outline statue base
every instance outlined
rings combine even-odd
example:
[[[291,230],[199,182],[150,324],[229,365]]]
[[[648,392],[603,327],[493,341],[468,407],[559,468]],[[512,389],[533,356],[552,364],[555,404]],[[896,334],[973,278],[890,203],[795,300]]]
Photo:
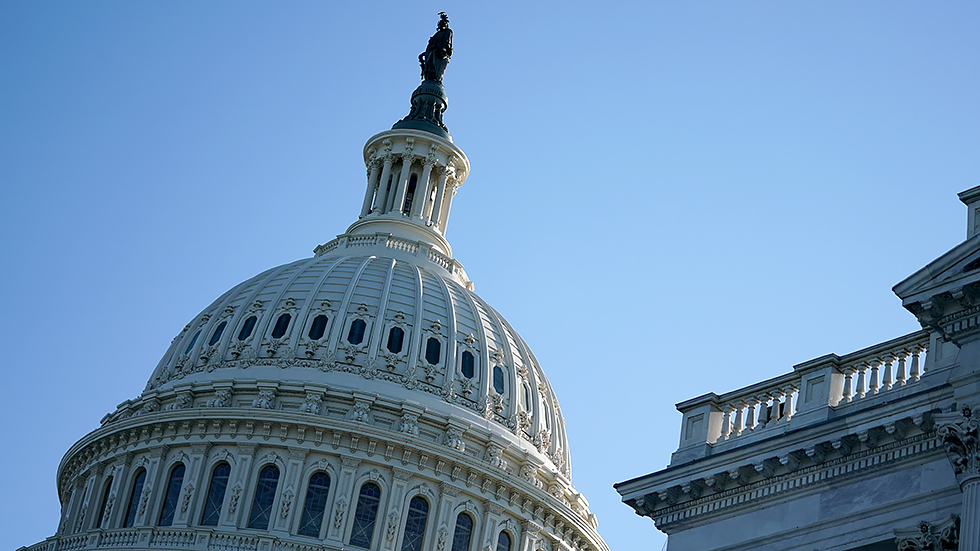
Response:
[[[441,83],[426,79],[413,93],[411,99],[411,109],[408,115],[393,125],[391,129],[411,129],[429,132],[452,141],[448,129],[443,122],[443,114],[448,105],[448,98]]]

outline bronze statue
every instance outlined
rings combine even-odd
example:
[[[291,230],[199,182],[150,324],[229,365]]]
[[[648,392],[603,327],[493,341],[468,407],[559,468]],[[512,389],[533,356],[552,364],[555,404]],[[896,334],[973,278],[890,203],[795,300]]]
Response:
[[[449,27],[449,20],[445,12],[439,12],[440,20],[437,26],[437,31],[429,40],[425,51],[418,56],[421,68],[422,79],[441,83],[452,54],[452,31]]]

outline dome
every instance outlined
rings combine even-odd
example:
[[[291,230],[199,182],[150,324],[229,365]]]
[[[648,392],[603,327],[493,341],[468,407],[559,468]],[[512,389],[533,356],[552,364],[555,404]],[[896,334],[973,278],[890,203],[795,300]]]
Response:
[[[451,53],[452,31],[444,14],[423,58],[426,79],[412,97],[412,112],[391,130],[370,137],[364,148],[367,184],[358,218],[341,236],[315,248],[314,256],[267,270],[233,287],[200,312],[178,333],[137,398],[122,403],[67,452],[57,471],[63,514],[57,534],[27,551],[74,550],[83,548],[233,551],[394,550],[408,551],[539,550],[607,551],[585,497],[573,489],[564,421],[553,389],[527,344],[506,320],[478,296],[445,237],[452,200],[471,168],[464,152],[453,143],[441,118],[448,100],[439,80]]]
[[[253,391],[235,390],[245,394],[249,403],[259,395],[259,386],[278,398],[282,408],[301,407],[307,388],[318,387],[331,395],[359,396],[394,404],[413,401],[424,415],[453,419],[460,424],[483,427],[509,445],[536,456],[549,468],[570,477],[568,449],[562,416],[552,388],[527,344],[503,317],[467,287],[473,287],[457,263],[420,244],[388,235],[362,236],[344,235],[317,249],[317,256],[272,268],[235,286],[202,311],[180,332],[150,378],[145,395],[163,408],[178,403],[185,389],[212,389],[224,382],[243,388],[244,381],[256,381]],[[110,419],[127,413],[125,407]]]

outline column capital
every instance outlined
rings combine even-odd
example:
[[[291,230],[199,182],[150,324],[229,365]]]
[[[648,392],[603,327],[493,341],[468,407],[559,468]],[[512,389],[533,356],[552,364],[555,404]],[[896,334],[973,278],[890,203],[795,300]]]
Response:
[[[945,449],[961,487],[971,480],[980,480],[980,418],[974,417],[970,407],[964,406],[958,411],[936,414],[934,418],[938,435],[942,440]]]

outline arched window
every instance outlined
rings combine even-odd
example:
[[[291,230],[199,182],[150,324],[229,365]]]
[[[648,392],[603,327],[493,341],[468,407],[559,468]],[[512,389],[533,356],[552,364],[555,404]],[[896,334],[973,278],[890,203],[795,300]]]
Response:
[[[283,313],[277,320],[272,333],[272,337],[278,339],[285,335],[287,329],[291,320],[291,315],[287,313]]]
[[[347,340],[351,344],[356,345],[362,343],[366,327],[366,322],[361,319],[356,319],[351,323]]]
[[[200,524],[202,526],[216,526],[218,523],[221,509],[230,474],[230,465],[227,463],[218,463],[213,470],[205,501],[204,508]]]
[[[208,346],[213,346],[219,341],[224,330],[227,324],[227,321],[222,321],[217,327],[212,335],[211,339],[209,341]]]
[[[193,337],[191,341],[185,350],[184,355],[188,355],[195,344],[200,335],[200,330],[198,330]]]
[[[505,390],[504,383],[504,373],[502,368],[498,364],[493,369],[493,385],[494,389],[498,394],[503,395]]]
[[[248,521],[247,527],[257,529],[268,529],[269,522],[272,515],[272,509],[275,498],[279,476],[279,469],[273,465],[267,465],[260,472],[252,505]]]
[[[510,551],[511,545],[511,538],[509,534],[503,531],[499,534],[495,551]]]
[[[123,527],[132,527],[136,519],[140,497],[142,492],[146,477],[146,470],[141,468],[135,476],[131,490],[130,497],[124,521]]]
[[[401,547],[401,551],[421,551],[424,537],[429,506],[428,502],[420,496],[414,496],[410,502],[405,528],[403,542]]]
[[[366,549],[370,548],[380,500],[381,491],[379,486],[371,481],[361,487],[359,496],[353,519],[353,526],[349,542],[350,545]]]
[[[457,516],[456,525],[453,537],[451,551],[469,551],[473,528],[473,520],[467,513],[461,513]]]
[[[328,320],[327,315],[317,315],[314,319],[309,331],[308,337],[313,340],[318,340],[323,337]]]
[[[392,327],[389,332],[387,347],[390,352],[396,354],[401,352],[403,346],[404,330],[399,327]]]
[[[251,334],[257,321],[257,317],[253,315],[246,319],[237,337],[239,341],[243,341],[247,339]]]
[[[431,337],[427,340],[426,345],[425,358],[428,363],[434,365],[439,362],[441,353],[441,343],[438,339]]]
[[[105,488],[103,492],[98,511],[98,515],[94,520],[92,528],[99,528],[105,515],[110,494],[112,489],[113,477],[109,476],[105,483]]]
[[[330,478],[326,473],[317,472],[310,477],[298,531],[299,535],[317,537],[319,536],[330,486]]]
[[[474,377],[474,358],[473,354],[468,351],[463,351],[461,358],[461,371],[464,377],[471,379]]]
[[[174,517],[185,471],[185,467],[182,463],[178,463],[171,471],[162,508],[158,524],[160,526],[172,526]]]

